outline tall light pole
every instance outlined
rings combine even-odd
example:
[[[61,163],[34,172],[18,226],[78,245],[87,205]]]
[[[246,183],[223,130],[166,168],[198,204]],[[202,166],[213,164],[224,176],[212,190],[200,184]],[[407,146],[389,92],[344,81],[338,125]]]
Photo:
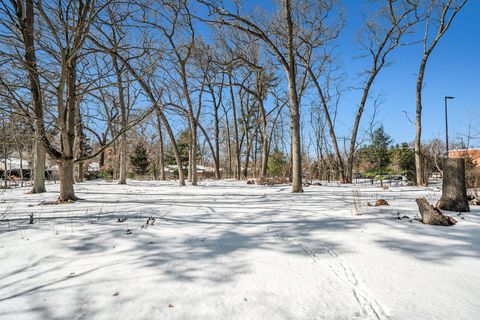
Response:
[[[449,155],[449,147],[448,130],[448,106],[447,101],[450,99],[454,99],[454,97],[452,96],[445,96],[445,118],[446,136],[446,156],[448,159]]]

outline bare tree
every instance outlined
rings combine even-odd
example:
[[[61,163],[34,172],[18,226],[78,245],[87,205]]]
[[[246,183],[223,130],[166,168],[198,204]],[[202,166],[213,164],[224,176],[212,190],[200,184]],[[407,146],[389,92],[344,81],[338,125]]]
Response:
[[[46,138],[45,129],[43,121],[44,113],[44,108],[42,95],[40,85],[40,78],[38,68],[34,35],[36,23],[35,21],[34,0],[19,0],[15,1],[1,1],[2,9],[2,15],[5,19],[0,19],[2,24],[13,38],[20,34],[19,40],[23,45],[23,58],[19,61],[28,75],[33,111],[33,118],[35,125],[35,152],[34,179],[31,193],[41,193],[46,191],[45,184],[45,145],[50,148],[49,142]]]
[[[423,169],[425,158],[423,154],[421,143],[422,127],[422,93],[424,86],[424,77],[427,64],[430,56],[438,43],[450,27],[454,19],[467,2],[467,0],[450,0],[446,1],[430,0],[424,0],[425,12],[425,28],[423,40],[423,54],[417,77],[416,88],[416,119],[415,123],[416,127],[415,145],[416,182],[418,186],[426,186],[428,183],[428,176],[426,177]],[[432,34],[432,28],[434,31]]]
[[[396,48],[402,44],[402,39],[418,21],[417,11],[418,7],[418,0],[404,0],[400,1],[392,0],[388,0],[387,4],[381,7],[377,15],[367,21],[365,26],[366,30],[363,34],[363,38],[360,38],[360,42],[371,61],[371,66],[365,70],[366,78],[362,86],[361,93],[361,98],[357,110],[353,126],[351,135],[347,161],[347,182],[352,182],[353,176],[354,158],[357,145],[357,137],[361,119],[367,103],[374,81],[382,69],[388,64],[387,59],[390,53]]]
[[[290,107],[292,158],[292,192],[303,192],[302,181],[302,172],[300,130],[300,112],[299,97],[297,89],[297,64],[295,60],[295,45],[294,33],[295,25],[292,13],[293,8],[292,1],[288,0],[281,1],[281,10],[275,14],[271,21],[259,21],[252,17],[241,14],[243,9],[239,7],[239,3],[235,1],[236,11],[228,11],[225,6],[213,1],[196,0],[208,7],[212,18],[208,20],[208,22],[222,25],[239,30],[252,36],[262,41],[271,51],[283,68],[287,77]],[[276,20],[276,24],[271,22]]]

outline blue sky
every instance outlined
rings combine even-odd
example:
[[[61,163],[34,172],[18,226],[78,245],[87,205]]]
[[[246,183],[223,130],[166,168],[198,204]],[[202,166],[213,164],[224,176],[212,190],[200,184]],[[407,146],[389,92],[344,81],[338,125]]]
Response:
[[[473,128],[480,130],[478,125],[480,115],[480,0],[470,0],[456,18],[452,26],[431,55],[425,77],[426,85],[423,92],[424,116],[424,132],[423,136],[426,140],[436,137],[444,139],[444,95],[455,96],[455,100],[449,101],[449,122],[451,141],[467,132],[470,120]],[[374,93],[383,95],[383,101],[376,119],[383,123],[387,132],[393,137],[396,143],[414,141],[415,127],[407,121],[404,110],[412,120],[415,116],[415,83],[422,52],[422,45],[414,45],[400,48],[389,58],[393,65],[383,70],[374,85]],[[352,59],[358,47],[355,41],[355,35],[362,21],[362,16],[368,13],[367,1],[345,0],[347,24],[339,41],[342,62],[351,84],[359,84],[355,80],[357,72],[363,68],[368,60]],[[338,129],[340,134],[348,134],[352,125],[355,109],[359,99],[359,92],[348,92],[342,101]],[[371,105],[370,104],[363,121],[364,126],[370,120]]]
[[[423,92],[423,130],[422,139],[426,141],[435,138],[445,139],[444,96],[455,96],[454,100],[449,100],[449,119],[450,143],[458,142],[467,133],[470,122],[473,131],[477,130],[477,139],[471,141],[472,146],[480,147],[480,75],[480,0],[470,0],[456,17],[451,27],[441,40],[430,57],[425,74],[425,86]],[[390,66],[383,69],[375,81],[372,92],[372,98],[380,94],[382,102],[376,116],[376,123],[383,124],[387,133],[394,139],[394,143],[413,142],[415,135],[415,127],[407,118],[415,121],[415,95],[417,74],[423,51],[422,43],[397,48],[389,57]],[[340,0],[345,10],[346,24],[340,37],[337,41],[340,63],[346,75],[345,87],[358,87],[363,83],[357,74],[371,64],[370,60],[357,58],[360,54],[359,47],[356,37],[365,17],[369,16],[374,9],[371,2],[366,0]],[[351,90],[343,94],[338,113],[336,128],[337,138],[350,137],[354,118],[360,98],[361,91]],[[373,99],[371,99],[365,110],[361,125],[361,136],[370,122],[373,106]],[[259,6],[266,10],[272,9],[272,0],[259,1],[247,0],[246,4],[250,9],[255,6]],[[419,24],[420,31],[414,36],[416,41],[422,40],[424,24]],[[303,110],[302,123],[309,124],[308,113]],[[376,1],[381,4],[382,0]]]

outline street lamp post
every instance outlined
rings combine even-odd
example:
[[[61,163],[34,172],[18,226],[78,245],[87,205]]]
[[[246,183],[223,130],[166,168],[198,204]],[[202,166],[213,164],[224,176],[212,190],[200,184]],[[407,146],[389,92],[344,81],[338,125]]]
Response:
[[[446,156],[448,159],[449,153],[449,147],[448,130],[448,106],[447,101],[450,99],[454,99],[454,97],[450,96],[445,96],[445,115],[446,139]]]

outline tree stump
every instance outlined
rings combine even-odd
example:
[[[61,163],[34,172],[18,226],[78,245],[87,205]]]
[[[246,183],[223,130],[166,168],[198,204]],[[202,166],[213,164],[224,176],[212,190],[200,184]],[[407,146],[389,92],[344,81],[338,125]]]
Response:
[[[378,199],[377,201],[376,199],[375,207],[382,206],[389,206],[389,203],[384,199]]]
[[[458,222],[452,217],[443,215],[439,209],[434,207],[428,203],[425,197],[417,198],[416,200],[422,219],[423,224],[436,225],[440,225],[447,226],[454,225]]]
[[[442,197],[438,202],[436,206],[440,209],[448,211],[465,212],[469,212],[470,210],[467,196],[465,172],[465,159],[457,158],[448,158],[444,160]]]

